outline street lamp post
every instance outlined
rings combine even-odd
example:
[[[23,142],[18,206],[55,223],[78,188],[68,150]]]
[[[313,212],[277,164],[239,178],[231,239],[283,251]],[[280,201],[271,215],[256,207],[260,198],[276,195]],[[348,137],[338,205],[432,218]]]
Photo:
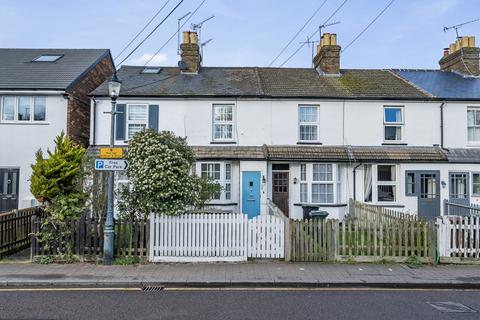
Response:
[[[113,205],[114,207],[114,172],[109,170],[108,177],[107,209],[104,233],[104,256],[103,261],[105,265],[111,265],[113,261],[114,228]],[[114,132],[116,109],[116,102],[120,92],[121,82],[115,73],[108,83],[109,94],[111,98],[111,112],[105,112],[110,114],[111,118],[110,143],[110,148],[114,147]]]

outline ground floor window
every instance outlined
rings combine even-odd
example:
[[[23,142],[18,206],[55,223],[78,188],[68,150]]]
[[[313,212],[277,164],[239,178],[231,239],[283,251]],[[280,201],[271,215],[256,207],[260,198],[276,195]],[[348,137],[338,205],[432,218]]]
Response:
[[[378,165],[368,164],[364,166],[364,202],[395,202],[397,198],[398,179],[397,178],[397,165]]]
[[[450,173],[450,198],[453,199],[468,199],[468,177],[467,173]]]
[[[202,177],[211,179],[222,186],[221,192],[215,196],[212,200],[222,200],[226,201],[231,200],[232,196],[232,166],[230,162],[200,162],[197,167],[197,173]]]
[[[472,194],[478,196],[480,196],[480,173],[472,173]]]
[[[332,204],[337,203],[340,196],[340,186],[339,169],[336,164],[314,163],[300,164],[300,201],[303,203],[326,204]]]

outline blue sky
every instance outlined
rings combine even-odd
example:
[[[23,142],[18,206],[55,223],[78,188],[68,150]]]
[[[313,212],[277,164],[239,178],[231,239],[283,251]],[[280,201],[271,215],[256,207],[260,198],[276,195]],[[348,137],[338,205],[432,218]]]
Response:
[[[77,1],[55,0],[0,0],[0,43],[2,47],[39,48],[110,48],[115,56],[167,0],[85,0]],[[443,25],[452,25],[480,17],[480,0],[397,0],[387,12],[352,46],[342,54],[341,62],[342,68],[437,68],[444,47],[454,41],[455,31],[443,33]],[[206,0],[204,5],[191,20],[197,22],[211,15],[215,15],[214,19],[203,27],[203,40],[214,38],[205,48],[204,66],[267,66],[320,4],[324,0]],[[372,20],[390,0],[349,0],[331,21],[342,21],[327,31],[337,33],[339,45],[345,45],[353,39],[357,33]],[[141,64],[156,51],[175,31],[178,17],[194,9],[202,0],[184,0],[181,6],[163,26],[128,60],[127,64]],[[326,19],[343,0],[327,0],[323,7],[307,27],[279,59],[275,65],[282,62]],[[155,59],[155,64],[177,65],[176,38]],[[311,63],[311,51],[305,47],[284,66],[293,67],[308,67]],[[463,35],[476,35],[480,44],[480,21],[459,29]],[[160,21],[179,0],[171,0],[155,22]]]

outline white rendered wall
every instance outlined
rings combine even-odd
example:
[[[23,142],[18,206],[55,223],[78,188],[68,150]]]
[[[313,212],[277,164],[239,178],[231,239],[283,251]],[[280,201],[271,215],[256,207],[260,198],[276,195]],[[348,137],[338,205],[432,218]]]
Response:
[[[35,152],[41,148],[45,155],[47,148],[54,149],[54,138],[60,134],[62,130],[66,133],[67,115],[67,101],[60,95],[51,95],[46,98],[46,122],[4,123],[0,122],[0,167],[20,168],[19,187],[19,208],[29,207],[33,198],[30,192],[30,186],[31,166],[35,160]],[[25,93],[24,95],[40,95],[37,93],[33,93],[29,94]],[[12,92],[13,96],[16,93]]]

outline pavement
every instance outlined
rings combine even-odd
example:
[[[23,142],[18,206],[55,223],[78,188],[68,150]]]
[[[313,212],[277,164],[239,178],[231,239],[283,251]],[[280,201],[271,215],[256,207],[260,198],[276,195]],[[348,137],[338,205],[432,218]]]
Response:
[[[480,289],[480,267],[469,265],[427,265],[415,268],[402,264],[338,264],[271,262],[264,262],[189,264],[143,264],[131,266],[107,266],[84,263],[70,264],[55,264],[45,265],[29,263],[0,263],[0,287],[23,286],[48,286],[67,287],[72,286],[95,287],[236,287],[373,287],[396,288],[455,288]]]

